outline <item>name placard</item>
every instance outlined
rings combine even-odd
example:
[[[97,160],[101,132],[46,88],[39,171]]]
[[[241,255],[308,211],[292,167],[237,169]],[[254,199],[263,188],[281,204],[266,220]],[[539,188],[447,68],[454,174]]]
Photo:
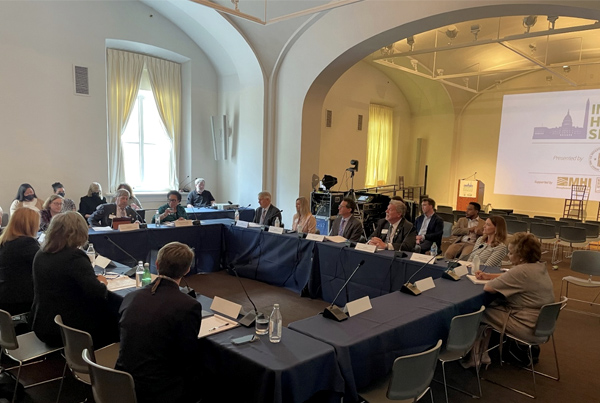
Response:
[[[432,265],[434,262],[435,264],[435,260],[436,259],[432,260],[433,256],[425,255],[417,253],[412,253],[411,257],[410,258],[411,261],[415,261],[425,263],[429,262],[431,260]]]
[[[239,220],[236,222],[236,226],[239,227],[244,228],[248,228],[250,222]]]
[[[347,303],[345,309],[350,317],[357,315],[368,310],[372,309],[372,305],[371,305],[369,297],[366,296],[359,299]]]
[[[176,220],[175,223],[175,227],[184,227],[193,226],[193,220]]]
[[[285,228],[281,227],[270,226],[268,230],[268,232],[273,233],[282,234],[284,233],[284,229]]]
[[[104,269],[111,263],[111,260],[101,255],[98,255],[95,260],[94,264]]]
[[[357,243],[355,249],[356,250],[362,251],[364,252],[373,253],[375,252],[377,248],[376,245],[371,245],[363,243]]]
[[[123,232],[126,231],[138,230],[139,228],[139,224],[137,221],[136,223],[126,224],[122,224],[117,227],[120,229],[118,230]]]
[[[326,235],[308,233],[305,239],[319,242],[323,242]]]
[[[462,277],[463,276],[467,274],[468,274],[468,269],[466,266],[462,266],[462,265],[455,268],[454,271],[457,275]]]
[[[423,279],[415,282],[415,286],[422,292],[423,292],[430,289],[435,288],[435,284],[431,276],[427,278]]]
[[[225,315],[231,318],[237,319],[242,307],[240,305],[217,296],[216,295],[211,305],[210,309]]]

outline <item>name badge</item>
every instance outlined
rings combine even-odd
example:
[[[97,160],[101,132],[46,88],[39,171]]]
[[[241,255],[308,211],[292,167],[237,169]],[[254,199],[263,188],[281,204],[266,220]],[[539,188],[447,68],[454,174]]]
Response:
[[[387,235],[388,231],[388,229],[386,228],[384,229],[382,229],[381,234],[383,235]]]

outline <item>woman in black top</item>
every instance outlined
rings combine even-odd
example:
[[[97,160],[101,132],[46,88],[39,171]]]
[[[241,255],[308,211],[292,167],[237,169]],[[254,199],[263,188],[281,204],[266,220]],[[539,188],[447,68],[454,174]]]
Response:
[[[95,212],[97,207],[101,204],[107,203],[106,198],[102,194],[102,189],[100,184],[96,182],[92,182],[89,187],[87,195],[80,198],[79,210],[77,211],[87,220],[88,217]]]
[[[54,322],[55,315],[60,314],[66,325],[91,333],[95,349],[119,340],[118,313],[122,297],[108,291],[106,285],[106,279],[102,276],[96,276],[88,256],[81,248],[88,240],[88,225],[79,213],[65,212],[55,216],[50,223],[42,249],[36,255],[33,263],[34,299],[31,314],[32,329],[41,340],[52,346],[62,345],[59,328]]]
[[[39,249],[39,244],[35,238],[38,230],[40,219],[39,213],[29,208],[20,208],[13,213],[7,226],[0,237],[0,309],[4,310],[13,315],[29,312],[33,301],[33,289],[32,266],[34,258]]]

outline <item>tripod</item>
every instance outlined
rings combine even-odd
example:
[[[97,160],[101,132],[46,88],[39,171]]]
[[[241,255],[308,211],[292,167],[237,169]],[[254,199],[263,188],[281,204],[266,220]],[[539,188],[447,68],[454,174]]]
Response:
[[[347,197],[353,198],[356,209],[354,212],[354,216],[361,222],[363,230],[363,236],[365,240],[367,239],[366,234],[364,227],[364,217],[363,210],[362,212],[358,203],[354,187],[354,175],[356,170],[351,167],[346,170],[351,172],[351,187],[348,192]]]

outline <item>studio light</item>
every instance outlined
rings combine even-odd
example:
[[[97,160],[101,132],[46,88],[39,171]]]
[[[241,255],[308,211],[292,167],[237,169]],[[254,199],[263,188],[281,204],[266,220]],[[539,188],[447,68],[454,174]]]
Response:
[[[331,188],[337,184],[337,178],[330,175],[324,175],[321,181],[322,185],[324,186],[326,190],[330,190]]]

